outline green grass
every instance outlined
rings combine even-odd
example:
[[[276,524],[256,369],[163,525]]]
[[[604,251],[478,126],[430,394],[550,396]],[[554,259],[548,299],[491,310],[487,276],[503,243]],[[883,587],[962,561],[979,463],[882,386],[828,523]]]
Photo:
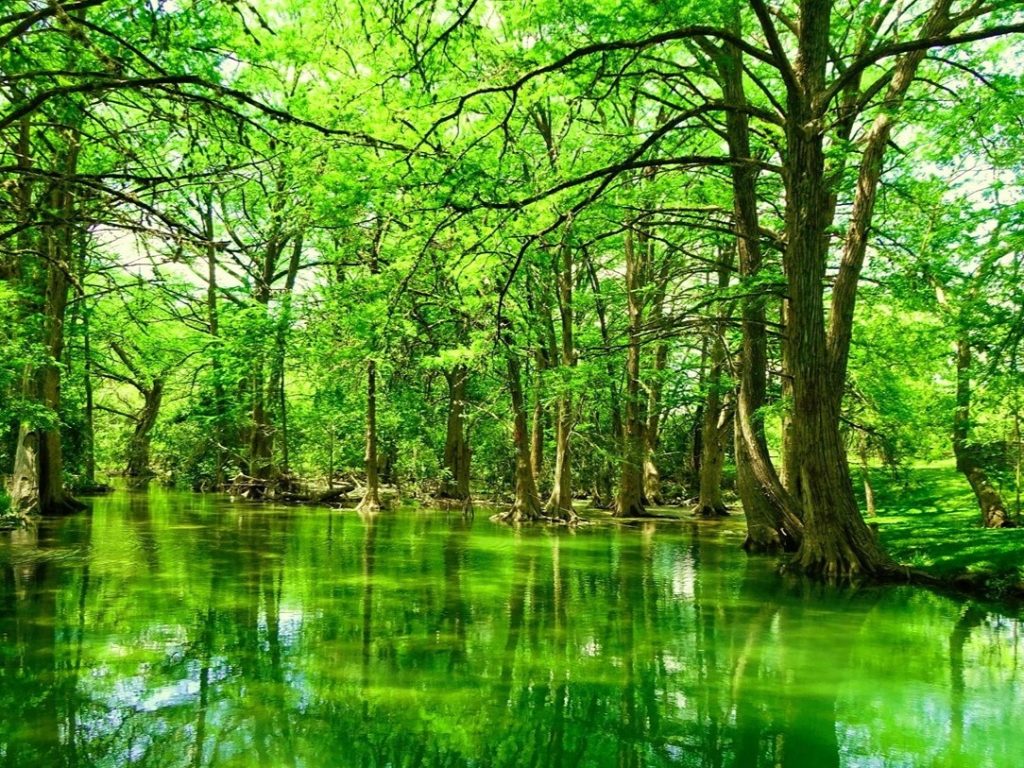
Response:
[[[879,535],[893,557],[900,563],[924,570],[945,578],[976,574],[990,576],[990,583],[1019,583],[1024,577],[1024,528],[1006,529],[985,529],[980,524],[980,512],[968,483],[951,462],[912,466],[900,480],[894,480],[886,470],[876,469],[872,473],[879,516],[869,521],[878,524]],[[1005,502],[1012,506],[1012,498],[1004,497]]]

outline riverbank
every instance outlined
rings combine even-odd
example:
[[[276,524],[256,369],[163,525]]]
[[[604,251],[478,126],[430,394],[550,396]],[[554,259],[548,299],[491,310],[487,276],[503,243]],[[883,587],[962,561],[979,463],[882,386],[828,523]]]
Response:
[[[899,480],[880,470],[873,474],[878,516],[869,520],[876,525],[881,539],[895,560],[961,590],[999,599],[1024,597],[1024,527],[1009,529],[988,529],[981,527],[978,508],[968,483],[950,462],[910,467]],[[1005,502],[1012,507],[1012,499]]]

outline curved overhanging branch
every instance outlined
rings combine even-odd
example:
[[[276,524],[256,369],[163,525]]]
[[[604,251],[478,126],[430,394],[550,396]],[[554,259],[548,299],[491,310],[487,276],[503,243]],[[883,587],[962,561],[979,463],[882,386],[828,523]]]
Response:
[[[128,78],[106,77],[100,80],[55,87],[40,92],[0,118],[0,131],[39,109],[51,99],[70,94],[95,94],[115,90],[142,90],[155,89],[162,90],[168,87],[187,85],[196,86],[250,107],[279,122],[311,129],[325,136],[347,138],[368,147],[413,153],[417,150],[393,142],[382,140],[360,132],[328,127],[311,120],[299,117],[287,111],[270,106],[240,90],[213,83],[195,75],[173,75],[167,76]],[[186,99],[195,95],[182,92],[170,94]]]
[[[955,35],[947,34],[928,36],[902,43],[898,43],[873,50],[852,63],[843,74],[834,81],[826,90],[821,101],[821,107],[825,108],[844,88],[862,74],[867,68],[884,59],[906,53],[979,41],[1012,34],[1024,34],[1024,22],[1020,23],[999,25],[985,29]]]
[[[526,72],[513,82],[501,85],[483,87],[460,96],[453,111],[439,118],[427,131],[420,143],[425,141],[443,125],[457,118],[469,102],[481,96],[492,94],[510,94],[514,100],[519,91],[534,79],[563,69],[579,60],[595,55],[620,51],[638,51],[671,42],[707,37],[729,43],[751,56],[777,69],[782,69],[774,55],[723,29],[707,25],[692,25],[664,32],[637,40],[620,40],[596,43],[578,48],[555,61]]]

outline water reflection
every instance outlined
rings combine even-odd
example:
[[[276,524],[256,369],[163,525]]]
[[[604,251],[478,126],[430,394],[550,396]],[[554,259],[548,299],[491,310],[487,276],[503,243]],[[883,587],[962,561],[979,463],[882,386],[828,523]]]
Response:
[[[32,532],[6,533],[0,547],[0,760],[3,766],[283,766],[394,765],[670,766],[1017,765],[1024,741],[1013,719],[1024,700],[1019,683],[1020,625],[1013,617],[910,589],[839,593],[776,578],[768,562],[740,554],[736,521],[517,531],[418,510],[361,518],[350,512],[264,508],[154,490],[97,499],[93,512]]]

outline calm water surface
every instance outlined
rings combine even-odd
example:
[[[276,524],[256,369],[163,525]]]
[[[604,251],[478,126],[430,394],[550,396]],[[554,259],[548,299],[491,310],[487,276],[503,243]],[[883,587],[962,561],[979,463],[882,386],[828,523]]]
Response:
[[[92,511],[45,529],[0,537],[0,766],[689,766],[1023,766],[1024,748],[1021,623],[1014,617],[909,588],[837,593],[783,580],[766,560],[746,558],[739,550],[743,523],[662,522],[636,526],[596,525],[580,530],[514,530],[435,511],[406,510],[362,520],[352,512],[232,504],[224,498],[152,491],[96,499]]]

